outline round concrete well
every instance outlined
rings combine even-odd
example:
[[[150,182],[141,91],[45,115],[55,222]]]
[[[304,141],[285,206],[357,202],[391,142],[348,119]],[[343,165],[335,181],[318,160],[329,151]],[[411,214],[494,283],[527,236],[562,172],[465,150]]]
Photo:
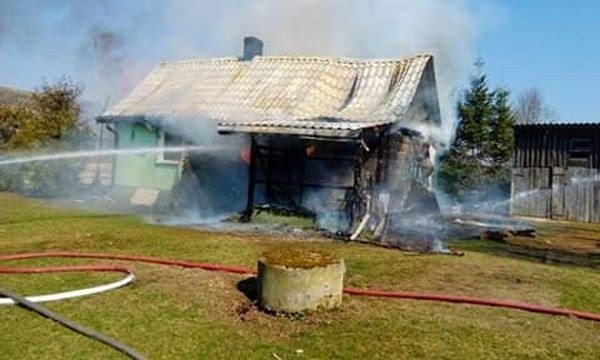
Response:
[[[258,299],[260,307],[269,311],[291,313],[335,308],[341,305],[343,288],[343,278],[345,270],[343,259],[325,252],[305,250],[280,249],[267,252],[258,260]]]

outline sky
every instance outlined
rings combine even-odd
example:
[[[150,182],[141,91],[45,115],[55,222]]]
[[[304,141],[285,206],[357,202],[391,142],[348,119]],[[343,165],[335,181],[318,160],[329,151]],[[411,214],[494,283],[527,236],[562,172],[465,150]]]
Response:
[[[416,52],[433,52],[437,57],[436,65],[443,98],[449,98],[466,84],[474,61],[481,56],[491,87],[502,86],[516,94],[530,87],[538,88],[549,106],[565,122],[600,121],[600,103],[596,86],[600,81],[600,72],[592,66],[600,63],[600,1],[588,0],[332,0],[221,0],[124,1],[114,0],[0,0],[0,85],[31,89],[38,88],[43,80],[52,81],[64,74],[84,85],[86,98],[100,103],[113,104],[125,95],[159,60],[217,56],[237,56],[240,52],[241,36],[252,33],[264,39],[266,53],[364,57],[389,57],[406,56]]]
[[[479,54],[485,63],[485,69],[492,84],[506,87],[515,94],[529,87],[535,87],[540,89],[547,104],[556,111],[560,120],[565,122],[600,121],[600,93],[598,89],[600,82],[600,1],[592,0],[504,0],[503,4],[505,17],[501,22],[483,32],[477,46]]]

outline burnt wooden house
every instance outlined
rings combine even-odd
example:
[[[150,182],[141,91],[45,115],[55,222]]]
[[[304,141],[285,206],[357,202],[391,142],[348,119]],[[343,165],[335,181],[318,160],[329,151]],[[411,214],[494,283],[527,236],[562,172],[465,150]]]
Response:
[[[293,209],[305,209],[315,214],[325,228],[358,234],[369,229],[376,234],[385,232],[387,215],[415,207],[417,194],[426,194],[432,165],[430,159],[431,141],[414,129],[437,128],[441,123],[433,59],[432,55],[419,55],[402,59],[352,59],[315,57],[262,56],[262,42],[255,38],[245,38],[243,56],[239,57],[163,62],[134,89],[132,93],[107,113],[103,118],[116,122],[133,119],[160,127],[164,132],[175,128],[190,143],[197,143],[185,127],[203,128],[223,135],[213,141],[226,145],[228,140],[243,137],[247,143],[240,149],[239,166],[245,168],[245,217],[250,218],[256,205],[280,206]],[[227,174],[211,175],[211,171],[220,166],[196,165],[197,178],[220,182],[227,181]],[[215,191],[214,196],[225,198]]]
[[[512,178],[510,215],[596,223],[600,222],[600,123],[592,123],[532,124],[515,126],[515,135],[516,145]]]

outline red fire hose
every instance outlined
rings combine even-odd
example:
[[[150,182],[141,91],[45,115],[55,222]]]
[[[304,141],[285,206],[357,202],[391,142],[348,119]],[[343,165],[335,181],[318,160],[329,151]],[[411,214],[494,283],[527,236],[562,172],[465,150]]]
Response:
[[[561,308],[544,306],[514,301],[489,298],[483,298],[455,295],[448,295],[432,293],[424,293],[370,289],[345,288],[344,293],[351,295],[381,297],[410,299],[457,303],[495,307],[509,308],[551,315],[571,316],[586,320],[596,321],[600,322],[600,314]]]
[[[344,293],[350,295],[376,297],[397,298],[457,303],[516,309],[545,314],[577,317],[581,319],[600,322],[600,314],[568,309],[530,304],[513,301],[455,295],[448,295],[432,293],[425,293],[371,289],[345,288]],[[188,268],[197,268],[206,270],[240,274],[256,274],[256,270],[235,266],[230,266],[218,264],[186,261],[135,255],[127,255],[92,253],[62,252],[46,252],[42,253],[30,253],[7,255],[0,255],[0,260],[12,260],[55,257],[68,258],[88,258],[133,261]],[[28,268],[14,268],[0,267],[0,273],[11,273],[34,272],[38,273],[62,271],[109,271],[130,272],[129,268],[111,265],[103,266],[71,266]]]

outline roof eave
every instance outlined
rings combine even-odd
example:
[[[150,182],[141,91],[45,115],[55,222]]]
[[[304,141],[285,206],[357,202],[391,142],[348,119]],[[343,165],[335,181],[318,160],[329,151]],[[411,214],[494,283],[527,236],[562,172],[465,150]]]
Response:
[[[252,125],[218,125],[218,132],[221,134],[243,133],[252,134],[272,134],[293,135],[317,137],[330,138],[359,138],[362,129],[319,129],[309,128],[287,127],[260,126]]]
[[[532,129],[534,128],[539,129],[543,129],[543,128],[547,129],[568,128],[583,128],[596,127],[600,127],[600,122],[580,122],[578,123],[544,123],[522,124],[515,124],[514,127],[521,129]]]

